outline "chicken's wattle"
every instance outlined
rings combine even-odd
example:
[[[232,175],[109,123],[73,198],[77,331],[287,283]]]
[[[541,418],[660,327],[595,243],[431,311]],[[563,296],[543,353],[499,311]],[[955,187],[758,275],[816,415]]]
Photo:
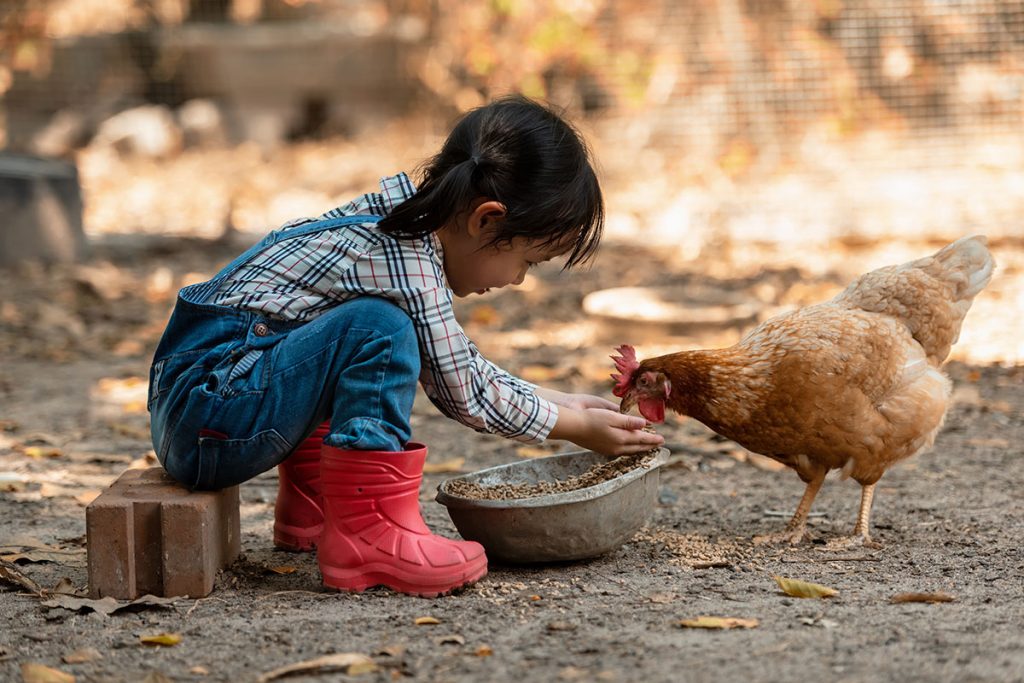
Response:
[[[652,423],[660,423],[664,421],[665,413],[665,402],[659,399],[645,398],[638,399],[638,409],[642,416]]]

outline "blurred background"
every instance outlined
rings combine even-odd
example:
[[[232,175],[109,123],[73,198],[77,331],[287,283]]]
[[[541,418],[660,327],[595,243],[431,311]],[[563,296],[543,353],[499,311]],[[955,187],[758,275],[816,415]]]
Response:
[[[0,165],[0,203],[25,226],[19,234],[10,219],[0,249],[11,288],[31,289],[50,306],[63,300],[46,289],[62,276],[114,303],[147,291],[157,311],[168,311],[177,286],[211,274],[235,248],[216,251],[216,245],[250,243],[288,219],[322,212],[376,186],[378,177],[414,167],[435,150],[458,113],[514,90],[562,107],[593,144],[610,211],[607,238],[594,270],[571,288],[559,283],[566,315],[587,313],[594,324],[628,322],[638,299],[606,298],[586,308],[583,297],[603,287],[679,285],[686,307],[669,311],[662,300],[645,301],[652,314],[679,323],[744,299],[758,308],[754,318],[826,298],[859,272],[932,252],[947,241],[975,232],[988,234],[1000,265],[1000,274],[975,305],[956,354],[977,363],[1024,361],[1024,0],[562,0],[489,0],[4,0],[0,10]],[[26,332],[40,322],[10,297],[0,317],[24,353],[44,354],[50,339],[89,338],[96,328],[77,298],[47,318],[59,331]],[[464,304],[482,336],[543,324],[506,310],[557,279],[556,271],[542,272],[520,297]],[[113,332],[107,345],[145,357],[166,318],[155,316],[148,331]],[[752,318],[726,313],[691,343],[730,343]],[[185,244],[199,245],[209,264],[193,254],[181,268],[172,263]],[[521,347],[552,340],[542,335],[521,340]],[[584,346],[604,339],[577,335]]]

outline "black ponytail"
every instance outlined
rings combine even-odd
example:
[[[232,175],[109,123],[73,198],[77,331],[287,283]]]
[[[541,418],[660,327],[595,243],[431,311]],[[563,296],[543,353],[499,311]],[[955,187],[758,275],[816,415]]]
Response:
[[[396,207],[378,224],[381,231],[399,238],[423,237],[441,228],[482,196],[503,203],[507,210],[493,244],[507,243],[518,237],[549,243],[572,239],[565,268],[581,264],[591,257],[599,244],[604,222],[603,199],[586,144],[576,130],[551,109],[522,96],[508,96],[468,112],[456,124],[438,154],[421,166],[417,193]]]

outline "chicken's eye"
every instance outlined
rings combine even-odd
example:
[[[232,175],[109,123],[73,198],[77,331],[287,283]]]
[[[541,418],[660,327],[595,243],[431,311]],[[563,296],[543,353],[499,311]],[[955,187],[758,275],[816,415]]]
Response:
[[[641,386],[648,386],[650,383],[650,379],[647,375],[643,375],[638,379],[638,384]]]

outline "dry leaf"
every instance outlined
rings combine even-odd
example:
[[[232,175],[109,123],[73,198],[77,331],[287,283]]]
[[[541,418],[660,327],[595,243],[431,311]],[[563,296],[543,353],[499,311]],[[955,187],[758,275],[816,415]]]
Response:
[[[28,457],[37,459],[50,458],[55,458],[60,457],[63,453],[60,448],[52,447],[28,446],[23,449],[23,453]]]
[[[435,638],[435,643],[439,645],[451,644],[464,645],[465,641],[464,637],[458,634],[449,634]]]
[[[83,597],[86,593],[85,589],[79,590],[70,579],[66,577],[62,577],[54,586],[54,587],[44,591],[46,593],[50,595],[54,595],[58,594],[67,595],[78,597]]]
[[[36,663],[23,663],[21,666],[21,672],[23,683],[74,683],[76,679],[73,675]]]
[[[0,581],[10,583],[23,588],[37,595],[41,595],[42,589],[38,584],[18,570],[15,565],[0,559]]]
[[[101,492],[97,490],[88,490],[74,496],[74,500],[83,506],[87,506],[100,495]]]
[[[152,437],[149,430],[146,426],[135,425],[119,422],[110,422],[109,426],[111,430],[120,435],[141,440],[148,440]]]
[[[818,584],[795,579],[791,579],[778,576],[773,576],[774,579],[784,593],[792,597],[805,598],[821,598],[830,597],[838,594],[838,590]]]
[[[488,657],[493,655],[493,649],[488,645],[481,645],[476,648],[475,655],[479,657]]]
[[[701,616],[694,619],[679,620],[678,625],[684,628],[717,629],[726,629],[743,628],[748,629],[757,627],[760,623],[757,619],[705,616]]]
[[[76,664],[94,661],[102,658],[102,654],[97,650],[93,648],[83,648],[62,656],[62,660],[68,664]]]
[[[342,669],[346,675],[356,675],[376,671],[377,667],[373,660],[366,656],[358,653],[337,653],[289,665],[264,673],[257,679],[257,683],[263,683],[296,673],[315,672]]]
[[[297,571],[297,568],[292,566],[274,566],[272,567],[266,567],[267,571],[278,574],[284,575],[293,573]]]
[[[536,458],[549,456],[554,454],[556,452],[547,448],[532,446],[521,446],[516,448],[516,454],[521,457],[526,458]]]
[[[955,597],[944,592],[907,592],[894,595],[889,602],[896,604],[903,603],[938,603],[953,602]]]
[[[423,617],[418,617],[414,620],[414,624],[418,626],[427,625],[436,625],[442,623],[437,618],[430,616],[421,616]]]
[[[519,376],[529,382],[537,384],[547,384],[564,377],[566,373],[566,369],[557,368],[541,365],[528,365],[521,368],[518,373]]]
[[[209,674],[209,670],[206,667],[197,665],[190,668],[189,672],[196,675],[205,676]]]
[[[502,318],[500,314],[493,306],[487,305],[477,305],[470,313],[469,318],[469,322],[473,324],[477,324],[485,326],[496,324],[501,322]]]
[[[423,473],[454,473],[461,472],[465,461],[465,457],[459,457],[439,462],[426,462],[423,467]]]
[[[82,548],[64,549],[48,545],[32,537],[22,535],[12,538],[5,542],[0,544],[0,559],[9,562],[23,561],[28,562],[55,562],[66,566],[81,567],[86,566],[86,550]]]
[[[181,642],[182,638],[181,634],[175,633],[159,633],[161,634],[147,635],[140,636],[140,643],[148,645],[173,646]]]
[[[177,598],[166,598],[147,594],[130,602],[122,603],[110,596],[100,599],[81,598],[68,595],[56,595],[52,599],[42,602],[42,606],[50,608],[62,608],[74,611],[89,610],[94,611],[105,616],[121,611],[137,611],[150,608],[171,609]]]

